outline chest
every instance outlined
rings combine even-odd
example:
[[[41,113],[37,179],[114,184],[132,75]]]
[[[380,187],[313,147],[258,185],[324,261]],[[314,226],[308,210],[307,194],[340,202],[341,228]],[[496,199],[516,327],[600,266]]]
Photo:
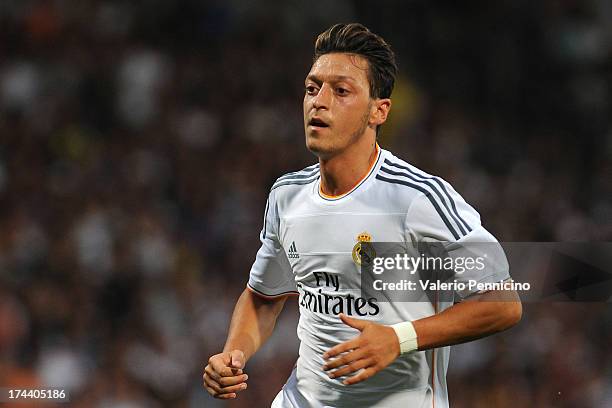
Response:
[[[361,262],[363,258],[377,256],[372,252],[370,242],[392,242],[402,244],[406,243],[405,226],[405,214],[380,211],[338,211],[314,211],[280,218],[279,239],[291,265],[296,281],[308,286],[319,287],[327,287],[334,291],[359,287]]]

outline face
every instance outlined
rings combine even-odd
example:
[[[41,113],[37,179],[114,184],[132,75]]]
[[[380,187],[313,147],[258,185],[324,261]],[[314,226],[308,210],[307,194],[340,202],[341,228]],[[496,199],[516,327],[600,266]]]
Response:
[[[375,132],[376,126],[384,122],[390,105],[390,99],[370,99],[369,84],[367,75],[368,63],[364,57],[356,55],[343,53],[332,53],[320,56],[313,65],[305,81],[305,93],[303,105],[304,113],[304,120],[307,148],[319,157],[331,157],[343,151],[349,146],[368,133],[375,138]]]

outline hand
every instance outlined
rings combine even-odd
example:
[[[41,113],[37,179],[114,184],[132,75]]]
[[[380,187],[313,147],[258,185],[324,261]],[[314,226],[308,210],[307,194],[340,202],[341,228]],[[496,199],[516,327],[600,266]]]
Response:
[[[205,368],[203,376],[204,386],[209,393],[214,397],[220,399],[233,399],[237,397],[237,393],[247,388],[246,380],[248,379],[248,375],[242,373],[245,365],[245,357],[243,352],[239,350],[232,350],[234,351],[221,353],[210,357],[208,364]]]
[[[324,353],[323,358],[329,361],[322,367],[325,371],[336,369],[328,374],[331,379],[347,375],[359,370],[363,371],[344,380],[343,383],[347,385],[354,384],[366,380],[386,367],[398,357],[400,353],[399,340],[393,328],[365,320],[356,319],[340,313],[341,320],[346,324],[360,331],[360,335],[353,339],[337,345]],[[346,353],[332,360],[330,359],[343,353]]]

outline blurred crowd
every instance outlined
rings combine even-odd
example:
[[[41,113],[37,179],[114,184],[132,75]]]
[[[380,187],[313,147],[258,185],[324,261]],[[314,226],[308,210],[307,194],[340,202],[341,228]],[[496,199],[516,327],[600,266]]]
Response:
[[[382,1],[197,1],[7,0],[0,2],[0,387],[55,386],[69,390],[72,407],[266,407],[287,377],[297,356],[297,302],[290,300],[268,345],[248,364],[249,388],[234,402],[224,404],[207,396],[201,385],[201,372],[209,356],[222,350],[233,305],[245,285],[256,252],[268,189],[279,175],[311,165],[316,159],[304,148],[301,103],[304,77],[310,67],[315,36],[335,22],[360,21],[387,39],[397,53],[401,72],[396,84],[390,122],[383,127],[380,145],[427,171],[444,177],[480,211],[485,226],[503,241],[610,241],[612,234],[612,3],[606,0],[566,0],[475,2]],[[505,334],[453,348],[448,379],[452,407],[612,407],[612,309],[608,304],[526,304],[522,323]]]

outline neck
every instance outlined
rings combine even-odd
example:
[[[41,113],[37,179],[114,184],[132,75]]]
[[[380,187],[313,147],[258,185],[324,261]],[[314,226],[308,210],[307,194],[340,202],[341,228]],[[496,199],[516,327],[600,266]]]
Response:
[[[360,183],[363,178],[367,175],[375,161],[377,156],[378,150],[375,139],[372,141],[368,140],[367,143],[357,144],[351,146],[341,153],[330,158],[324,159],[320,158],[320,172],[321,180],[320,187],[321,193],[327,196],[339,196],[347,193]]]

